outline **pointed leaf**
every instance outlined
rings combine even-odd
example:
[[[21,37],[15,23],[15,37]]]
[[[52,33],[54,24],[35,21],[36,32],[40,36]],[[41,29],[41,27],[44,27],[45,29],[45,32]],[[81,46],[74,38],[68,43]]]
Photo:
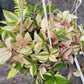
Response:
[[[55,56],[54,55],[50,55],[49,58],[50,61],[53,62],[57,62],[57,60]]]
[[[75,75],[73,76],[80,77],[80,73],[78,70],[72,74]]]
[[[37,43],[35,46],[35,52],[36,54],[40,52],[43,47],[43,43]]]
[[[39,12],[36,17],[36,20],[38,24],[41,22],[41,14]]]
[[[37,75],[36,84],[43,84],[43,80],[42,79],[39,75],[38,77]]]
[[[11,50],[11,37],[10,37],[6,39],[5,42],[6,46]]]
[[[3,9],[4,15],[5,17],[8,22],[10,22],[14,20],[15,21],[17,21],[17,18],[15,14],[11,12],[4,10]]]
[[[6,31],[6,32],[10,37],[15,38],[16,38],[14,33],[10,31]]]
[[[55,79],[52,77],[50,79],[46,81],[46,84],[57,84]]]
[[[62,35],[58,37],[59,41],[66,41],[71,40],[69,38],[64,35]]]
[[[45,67],[41,67],[39,70],[40,75],[43,79],[43,75],[46,71],[46,68]]]
[[[37,42],[42,42],[42,40],[38,34],[37,33],[36,31],[34,34],[34,40]]]
[[[11,50],[10,52],[7,48],[3,47],[4,48],[0,48],[0,64],[4,64],[12,55]]]
[[[30,68],[30,73],[33,78],[37,73],[37,69],[35,64],[33,64]]]
[[[10,73],[9,71],[7,79],[9,79],[13,77],[17,74],[17,70],[13,68],[11,68]]]
[[[57,75],[55,76],[56,82],[56,84],[70,84],[70,81],[59,75]]]
[[[46,19],[44,17],[41,23],[41,27],[44,32],[47,30]]]
[[[68,61],[72,64],[73,64],[74,60],[72,55],[71,54],[68,58]]]
[[[28,42],[32,41],[32,39],[29,33],[27,32],[25,35],[24,39],[27,43]]]
[[[2,33],[2,37],[1,35],[3,41],[5,41],[6,35],[6,31],[3,31]]]
[[[54,70],[57,71],[62,71],[65,67],[66,66],[65,63],[59,63],[55,65]]]
[[[39,60],[44,62],[48,60],[48,53],[46,52],[42,52],[39,54],[35,56],[39,59]]]
[[[31,47],[27,46],[26,46],[22,48],[17,51],[18,52],[25,55],[29,55],[33,52],[32,51]]]

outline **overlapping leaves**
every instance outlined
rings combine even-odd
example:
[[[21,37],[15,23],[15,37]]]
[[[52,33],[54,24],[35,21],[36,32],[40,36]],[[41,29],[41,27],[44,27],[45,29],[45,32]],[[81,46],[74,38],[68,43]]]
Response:
[[[45,17],[43,15],[43,9],[39,9],[41,10],[41,12],[37,9],[42,8],[38,5],[40,5],[40,3],[33,6],[29,5],[29,9],[24,9],[23,17],[22,34],[21,36],[20,33],[21,12],[19,10],[18,15],[17,15],[11,12],[3,10],[6,21],[1,21],[1,23],[5,23],[6,25],[5,27],[1,27],[0,34],[2,36],[3,44],[0,44],[5,46],[1,46],[0,51],[0,64],[4,64],[7,60],[11,58],[13,63],[16,65],[11,69],[11,70],[8,76],[8,78],[10,78],[16,75],[15,71],[20,71],[18,72],[24,71],[30,73],[31,76],[37,78],[36,80],[36,84],[43,84],[43,80],[46,80],[46,84],[69,84],[70,82],[70,81],[61,76],[60,76],[58,72],[62,71],[67,65],[68,64],[73,64],[74,61],[73,58],[74,51],[79,51],[80,49],[80,42],[81,41],[82,44],[84,41],[84,35],[81,35],[78,29],[74,28],[76,27],[75,24],[74,19],[78,18],[77,17],[69,13],[69,11],[66,11],[62,12],[58,10],[55,10],[55,14],[53,14],[54,8],[54,7],[51,1],[50,3],[51,5],[50,9],[49,8],[48,4],[46,8],[49,13],[49,22],[50,36],[52,43],[52,48],[50,48],[49,38],[48,35],[46,21]],[[84,34],[83,29],[79,26],[80,31],[81,29],[82,34]],[[51,14],[49,11],[51,9]],[[28,14],[26,12],[27,10]],[[79,42],[79,38],[80,40]],[[58,74],[55,74],[56,73]]]

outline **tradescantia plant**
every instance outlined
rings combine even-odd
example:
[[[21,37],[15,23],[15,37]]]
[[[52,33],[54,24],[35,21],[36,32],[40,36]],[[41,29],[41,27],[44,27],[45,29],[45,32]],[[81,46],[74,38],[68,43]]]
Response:
[[[51,1],[51,9],[50,10],[48,5],[46,7],[48,13],[49,23],[50,32],[52,43],[53,48],[50,48],[49,42],[49,38],[48,36],[46,22],[45,18],[43,14],[43,9],[40,5],[40,3],[33,6],[29,5],[25,7],[29,7],[28,8],[24,8],[23,20],[23,24],[22,35],[20,35],[20,26],[21,18],[20,20],[21,14],[20,10],[17,11],[17,13],[12,13],[8,11],[4,10],[3,10],[6,21],[2,21],[0,22],[6,24],[6,26],[0,28],[0,34],[2,37],[3,42],[0,42],[0,64],[3,64],[7,62],[5,61],[11,60],[12,64],[12,67],[8,75],[8,79],[15,76],[17,73],[21,73],[23,70],[23,75],[31,75],[35,80],[36,81],[35,84],[44,84],[44,80],[45,80],[45,84],[68,84],[71,82],[59,74],[63,69],[67,68],[69,65],[73,64],[74,60],[74,52],[79,52],[79,51],[81,48],[81,44],[84,40],[83,39],[84,35],[81,35],[81,34],[78,28],[76,28],[76,24],[74,20],[74,19],[78,18],[72,14],[68,11],[61,12],[60,10],[55,10],[53,5]],[[72,70],[69,73],[68,78],[69,80],[72,74],[77,75],[78,71],[77,72],[77,73]],[[51,10],[51,13],[48,11]],[[78,27],[82,29],[80,26]],[[40,10],[37,9],[41,8],[40,9]],[[79,40],[80,37],[80,42]]]

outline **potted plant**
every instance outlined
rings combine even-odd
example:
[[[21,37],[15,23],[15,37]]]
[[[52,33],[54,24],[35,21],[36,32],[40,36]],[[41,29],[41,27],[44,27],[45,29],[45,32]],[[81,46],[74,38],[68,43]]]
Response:
[[[76,28],[76,24],[74,20],[74,19],[78,18],[72,14],[68,11],[61,12],[60,10],[55,10],[52,2],[51,1],[51,5],[50,10],[48,5],[46,7],[48,14],[50,32],[52,43],[53,48],[50,48],[49,42],[49,38],[48,36],[46,23],[45,18],[43,14],[44,13],[43,9],[40,5],[41,3],[34,5],[36,6],[28,5],[27,4],[25,0],[24,6],[23,19],[22,32],[22,36],[20,33],[21,12],[18,6],[17,7],[17,3],[15,0],[16,6],[15,13],[10,12],[5,10],[3,10],[6,21],[2,21],[0,22],[6,24],[6,26],[2,27],[1,26],[0,32],[3,41],[1,42],[0,47],[0,64],[4,64],[6,61],[11,60],[12,64],[11,70],[10,71],[8,75],[8,79],[15,76],[17,73],[21,73],[23,70],[23,75],[31,75],[35,80],[35,84],[44,84],[42,83],[49,84],[69,84],[70,82],[70,80],[68,80],[61,75],[60,73],[63,69],[68,67],[69,65],[73,64],[74,60],[74,52],[77,51],[78,53],[81,48],[81,44],[79,40],[79,36],[81,40],[82,38],[81,34],[78,28]],[[69,75],[70,78],[72,74],[78,74],[72,70]],[[51,13],[48,11],[51,10]],[[21,3],[20,0],[19,3]]]

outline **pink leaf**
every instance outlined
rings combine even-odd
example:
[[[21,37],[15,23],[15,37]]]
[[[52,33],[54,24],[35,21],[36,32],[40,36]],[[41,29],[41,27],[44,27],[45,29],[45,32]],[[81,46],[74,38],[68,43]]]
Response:
[[[62,25],[69,28],[70,26],[71,28],[71,26],[67,20],[65,20]]]
[[[71,54],[72,50],[73,49],[69,49],[66,53],[65,52],[63,56],[64,58],[64,59],[68,60],[68,56]],[[66,50],[66,49],[65,48],[65,50]]]

